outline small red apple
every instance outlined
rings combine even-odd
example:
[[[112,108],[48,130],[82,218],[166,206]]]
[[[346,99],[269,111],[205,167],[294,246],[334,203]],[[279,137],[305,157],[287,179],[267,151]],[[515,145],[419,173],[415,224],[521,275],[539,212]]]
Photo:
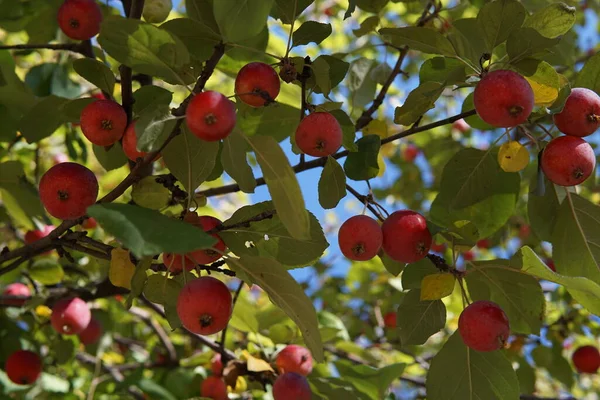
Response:
[[[421,152],[419,148],[415,145],[411,143],[408,143],[404,148],[402,152],[402,154],[404,161],[409,162],[413,162]]]
[[[416,262],[423,258],[428,254],[432,240],[431,234],[427,226],[427,221],[422,215],[410,210],[403,210],[392,213],[384,222],[382,226],[383,238],[383,249],[389,257],[396,261],[408,263]]]
[[[38,379],[42,370],[42,363],[39,355],[33,352],[24,350],[19,350],[12,353],[7,359],[5,365],[5,371],[9,379],[13,382],[20,385],[30,385]]]
[[[335,117],[331,114],[326,112],[315,112],[302,119],[295,132],[295,140],[298,147],[303,153],[316,157],[324,157],[335,153],[340,147],[342,143],[343,132],[339,123]]]
[[[395,312],[389,312],[384,315],[384,326],[387,328],[396,328],[397,326],[397,313]]]
[[[227,387],[224,381],[216,376],[210,376],[203,380],[201,387],[201,396],[215,400],[228,400]]]
[[[76,40],[86,40],[90,39],[98,34],[100,30],[100,26],[103,18],[101,10],[98,4],[93,0],[65,0],[59,9],[57,17],[60,29],[70,38]]]
[[[369,260],[376,256],[382,246],[383,234],[380,225],[373,219],[365,215],[356,215],[345,221],[340,228],[338,235],[338,240],[341,251],[346,257],[352,260],[361,261]]]
[[[302,346],[296,345],[288,345],[277,354],[276,361],[276,365],[281,373],[292,372],[305,376],[309,375],[312,371],[313,363],[312,355],[308,349]]]
[[[465,344],[472,349],[483,352],[493,351],[503,348],[510,334],[509,321],[504,311],[495,303],[488,301],[476,301],[464,309],[459,318],[458,327],[459,332]]]
[[[235,127],[236,121],[236,112],[234,103],[222,94],[214,91],[206,91],[195,95],[188,105],[186,112],[186,122],[188,127],[193,134],[204,141],[217,141],[223,139],[229,135]]]
[[[3,296],[19,296],[24,298],[22,299],[16,299],[4,300],[4,304],[9,306],[20,307],[24,305],[27,300],[27,298],[31,296],[31,292],[28,286],[24,284],[20,283],[12,283],[5,288],[3,292]]]
[[[114,101],[110,100],[98,100],[89,104],[83,109],[80,119],[81,128],[84,135],[90,142],[99,146],[109,146],[121,139],[127,127],[127,115],[123,107]]]
[[[235,81],[235,93],[241,101],[253,107],[261,107],[275,100],[280,90],[280,82],[278,74],[270,65],[260,62],[253,62],[246,65],[239,71]]]
[[[79,298],[67,298],[59,300],[55,303],[52,309],[51,324],[54,329],[59,333],[67,335],[73,335],[78,334],[85,330],[89,324],[91,319],[91,313],[87,304]]]
[[[216,333],[224,329],[230,319],[232,310],[232,297],[230,291],[224,283],[215,278],[206,276],[188,282],[180,292],[177,302],[177,312],[183,326],[192,332],[203,335],[208,335]]]
[[[92,317],[87,327],[83,331],[78,334],[80,341],[85,345],[90,345],[97,342],[99,340],[103,333],[102,325],[100,323],[96,318]]]
[[[588,345],[579,347],[572,355],[572,360],[574,365],[579,372],[593,374],[597,372],[600,367],[600,353],[596,347]]]
[[[312,392],[309,384],[307,380],[304,376],[292,372],[288,372],[279,376],[276,380],[273,386],[273,394],[274,400],[311,400]]]

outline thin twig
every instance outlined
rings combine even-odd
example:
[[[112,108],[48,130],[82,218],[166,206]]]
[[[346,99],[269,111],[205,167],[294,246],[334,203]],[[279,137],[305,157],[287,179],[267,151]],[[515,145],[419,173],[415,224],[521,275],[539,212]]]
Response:
[[[143,309],[135,307],[129,308],[129,312],[140,319],[154,331],[163,345],[167,352],[168,360],[174,364],[177,360],[177,354],[175,348],[168,335],[159,323],[153,319],[149,312]]]
[[[225,350],[225,346],[227,331],[228,331],[229,323],[228,323],[222,332],[220,344],[220,349],[221,359],[224,366],[228,361],[227,354]],[[232,301],[232,314],[236,303],[244,284],[245,283],[241,279]]]
[[[84,42],[80,42],[78,43],[52,44],[29,44],[7,45],[1,45],[0,50],[35,50],[42,49],[62,51],[70,51],[78,53],[86,56],[86,51]]]

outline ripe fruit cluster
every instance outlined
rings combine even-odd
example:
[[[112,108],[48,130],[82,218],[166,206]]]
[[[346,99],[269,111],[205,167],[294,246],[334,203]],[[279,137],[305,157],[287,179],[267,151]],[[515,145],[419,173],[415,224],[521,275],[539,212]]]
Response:
[[[541,166],[547,178],[554,183],[561,186],[573,186],[584,182],[592,173],[595,167],[596,159],[594,151],[590,145],[582,138],[590,135],[596,131],[600,125],[600,96],[591,90],[584,88],[573,88],[565,103],[563,110],[553,116],[556,127],[566,135],[551,140],[542,151]]]
[[[309,350],[299,345],[288,345],[277,354],[276,358],[276,362],[280,375],[275,382],[273,388],[273,396],[275,400],[283,400],[290,399],[307,400],[311,399],[311,390],[306,377],[312,372],[313,364],[313,360]]]
[[[365,215],[354,216],[345,221],[340,228],[338,236],[338,241],[341,251],[347,258],[357,261],[365,261],[371,259],[378,254],[381,248],[389,257],[398,262],[411,263],[418,261],[427,255],[431,247],[432,237],[427,225],[426,219],[420,214],[410,210],[401,210],[393,213],[384,221],[381,227],[376,221]]]

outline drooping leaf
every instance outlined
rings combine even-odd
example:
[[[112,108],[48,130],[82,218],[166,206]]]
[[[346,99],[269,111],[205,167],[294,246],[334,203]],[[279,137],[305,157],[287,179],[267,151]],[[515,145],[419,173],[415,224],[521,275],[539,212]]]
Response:
[[[190,57],[187,49],[181,40],[166,30],[162,30],[151,24],[132,19],[115,16],[110,16],[103,20],[98,42],[107,53],[118,61],[129,66],[136,71],[153,76],[158,76],[173,84],[183,84],[184,80],[182,77],[185,71],[185,67],[190,64]]]
[[[103,229],[119,240],[138,257],[155,255],[163,252],[178,253],[187,253],[194,250],[209,248],[215,244],[216,240],[202,230],[190,224],[171,218],[149,209],[132,205],[114,203],[116,204],[97,204],[88,208],[88,215],[96,219]]]
[[[430,81],[422,84],[410,93],[403,105],[395,109],[394,123],[406,126],[413,124],[429,110],[434,108],[435,103],[443,91],[444,87],[442,84]]]
[[[30,229],[33,228],[32,217],[41,217],[45,215],[44,209],[39,199],[39,195],[33,186],[27,182],[23,166],[19,161],[7,161],[0,164],[0,191],[4,205],[14,220],[16,225]]]
[[[415,50],[430,54],[438,54],[446,56],[454,56],[455,52],[453,47],[449,40],[440,33],[432,29],[421,27],[404,27],[400,28],[384,28],[379,30],[380,35],[389,36],[392,44],[396,46],[402,46],[406,45]]]
[[[259,285],[269,296],[272,302],[283,310],[296,324],[300,328],[304,341],[316,362],[324,361],[323,348],[318,327],[317,314],[311,301],[302,288],[277,261],[266,257],[243,256],[238,261],[229,263],[233,268],[240,269],[251,279],[252,283]]]
[[[477,16],[477,21],[487,45],[487,49],[490,54],[494,48],[505,41],[513,31],[521,27],[527,15],[527,11],[523,5],[517,0],[497,0],[487,3],[482,7]]]
[[[331,157],[329,157],[324,167],[318,184],[319,196],[319,202],[323,208],[328,209],[335,208],[341,199],[346,196],[346,177],[343,169],[335,159]]]
[[[286,228],[294,238],[301,240],[306,240],[310,238],[310,222],[300,187],[295,174],[290,165],[288,160],[280,146],[272,137],[266,136],[256,136],[248,140],[255,153],[276,209],[281,220]]]
[[[258,2],[247,0],[220,0],[213,3],[213,8],[215,19],[225,40],[232,42],[237,42],[246,38],[259,34],[263,29],[266,24],[274,0],[266,0]]]
[[[421,289],[420,298],[422,301],[429,300],[439,300],[452,294],[455,284],[455,279],[453,275],[449,273],[441,273],[439,274],[426,275],[421,282]]]
[[[462,61],[453,58],[443,57],[434,57],[425,61],[421,66],[419,72],[419,77],[421,85],[427,82],[433,82],[444,83],[447,85],[451,85],[464,81],[466,77],[466,67]],[[448,77],[455,77],[455,80],[449,80]]]
[[[140,116],[148,113],[160,106],[164,105],[168,106],[171,102],[173,93],[163,88],[151,85],[141,87],[133,93],[134,102],[133,107],[133,111],[136,116]]]
[[[190,133],[187,127],[182,127],[182,133],[173,139],[162,152],[165,163],[171,172],[184,186],[188,193],[192,193],[199,185],[207,179],[215,167],[219,144],[218,142],[207,142],[200,139]]]
[[[538,58],[546,54],[546,50],[554,46],[559,42],[559,38],[550,39],[543,36],[534,29],[532,28],[520,28],[513,31],[507,40],[506,49],[512,64],[529,57]]]
[[[378,16],[369,16],[360,23],[360,27],[357,29],[353,29],[353,33],[358,37],[361,37],[375,30],[375,29],[379,24],[380,20]]]
[[[260,135],[273,137],[279,142],[293,134],[299,122],[300,109],[281,103],[275,103],[266,107],[256,108],[239,105],[237,117],[237,127],[244,133],[249,136],[253,136]]]
[[[581,87],[590,89],[598,93],[600,92],[600,52],[591,57],[587,60],[582,68],[577,75],[573,87]]]
[[[131,261],[129,251],[121,248],[116,248],[111,251],[111,260],[108,275],[110,281],[114,286],[131,289],[131,282],[135,272],[135,266]]]
[[[218,44],[220,40],[219,34],[214,32],[211,28],[202,22],[187,18],[176,18],[168,21],[162,24],[160,28],[169,32],[179,38],[184,43],[191,57],[200,60],[205,60],[210,57],[214,50],[214,46]]]
[[[435,266],[428,258],[424,258],[415,263],[411,263],[406,266],[402,275],[402,287],[405,289],[421,289],[423,279],[429,275],[439,274],[439,270]]]
[[[270,15],[276,19],[280,19],[282,23],[286,24],[290,24],[309,6],[315,1],[313,0],[296,0],[292,1],[288,0],[274,0]]]
[[[562,203],[559,209],[552,236],[553,250],[553,257],[558,273],[568,276],[582,276],[588,278],[600,284],[600,249],[597,245],[600,231],[600,207],[575,194],[570,194]]]
[[[127,164],[128,159],[124,153],[122,149],[121,144],[115,143],[110,149],[106,150],[103,146],[93,145],[93,151],[96,158],[100,164],[106,171],[110,171],[121,167]]]
[[[175,279],[170,279],[161,274],[153,274],[148,277],[145,285],[143,291],[144,296],[150,301],[158,304],[175,306],[180,292],[183,286]]]
[[[542,197],[530,192],[527,204],[528,218],[531,228],[540,239],[548,241],[552,241],[552,234],[561,203],[566,195],[565,188],[557,186],[546,180],[545,185],[545,191]]]
[[[90,58],[81,58],[73,61],[73,67],[78,74],[85,79],[95,85],[100,89],[112,95],[116,81],[115,77],[111,70],[103,63],[97,60],[94,60]]]
[[[367,394],[372,400],[382,399],[388,390],[393,381],[402,375],[407,365],[400,363],[388,365],[379,369],[364,365],[354,365],[347,361],[344,360],[334,363],[339,372],[341,377],[352,384],[361,392]]]
[[[37,142],[49,136],[57,130],[61,124],[65,123],[65,118],[61,112],[56,112],[64,105],[68,102],[68,99],[63,98],[52,95],[44,98],[32,107],[22,118],[19,123],[19,129],[21,133],[30,143]]]
[[[304,45],[311,43],[319,44],[329,36],[332,32],[331,24],[327,23],[322,23],[314,21],[306,21],[292,34],[292,43],[294,47]]]
[[[381,140],[379,136],[375,135],[366,135],[357,141],[358,151],[354,152],[350,152],[344,164],[344,170],[348,178],[356,181],[363,180],[367,180],[376,177],[379,172],[379,167],[377,159],[381,145]]]
[[[550,4],[543,8],[537,11],[527,18],[523,25],[525,27],[530,27],[536,30],[543,36],[549,38],[554,38],[563,35],[569,31],[576,21],[576,8],[568,5],[562,2],[558,2]]]
[[[426,382],[427,396],[429,400],[462,400],[469,399],[504,400],[518,400],[520,396],[518,381],[511,364],[501,351],[485,352],[478,352],[470,349],[464,344],[458,331],[452,335],[433,359],[428,373]]]
[[[425,343],[429,337],[438,332],[445,326],[446,320],[446,309],[444,303],[440,300],[428,300],[422,301],[420,290],[416,289],[407,292],[397,310],[397,326],[402,345],[420,345]]]
[[[163,144],[167,138],[176,127],[177,121],[171,114],[170,109],[168,105],[160,105],[141,114],[135,125],[135,131],[137,138],[137,149],[146,152],[158,150]]]
[[[248,143],[243,138],[243,133],[236,128],[223,142],[223,150],[221,156],[221,161],[224,171],[228,173],[238,184],[241,190],[247,193],[253,193],[256,186],[256,181],[252,170],[248,163],[247,156]]]

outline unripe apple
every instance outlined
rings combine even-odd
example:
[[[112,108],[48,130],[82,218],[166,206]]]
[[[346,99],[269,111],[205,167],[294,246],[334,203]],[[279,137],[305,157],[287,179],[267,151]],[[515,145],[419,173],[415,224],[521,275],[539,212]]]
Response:
[[[70,38],[76,40],[86,40],[90,39],[98,34],[100,30],[100,26],[103,18],[101,10],[98,4],[93,0],[65,0],[59,9],[57,17],[59,28]]]
[[[59,333],[67,335],[73,335],[78,334],[85,330],[89,324],[91,319],[91,313],[87,304],[79,298],[66,298],[60,300],[55,303],[52,309],[51,324],[54,329]]]
[[[3,292],[3,296],[18,296],[25,297],[22,299],[16,299],[4,300],[3,304],[16,307],[20,307],[24,305],[27,300],[26,298],[31,296],[31,292],[28,286],[24,284],[20,283],[12,283],[5,288]]]
[[[84,135],[90,142],[99,146],[109,146],[121,139],[127,127],[127,115],[123,107],[114,101],[110,100],[98,100],[87,105],[82,111],[80,119],[81,128]]]
[[[563,110],[553,116],[554,122],[559,131],[567,135],[581,137],[587,136],[595,132],[600,126],[600,96],[590,89],[584,88],[573,88],[566,101]]]
[[[396,328],[397,326],[397,313],[395,312],[389,312],[385,314],[384,319],[384,326],[387,328]]]
[[[338,240],[341,251],[346,257],[352,260],[361,261],[369,260],[376,256],[381,247],[383,239],[383,234],[380,226],[375,220],[365,215],[358,215],[350,218],[344,222],[340,228],[338,235]]]
[[[508,128],[524,123],[529,116],[534,106],[534,94],[530,85],[527,80],[517,73],[509,70],[496,70],[486,74],[480,81],[475,88],[473,101],[477,112],[481,119],[492,126]]]
[[[39,355],[33,352],[24,350],[19,350],[12,353],[7,359],[5,365],[5,371],[9,379],[13,382],[20,385],[29,385],[35,382],[40,376],[42,369],[42,363]]]
[[[238,98],[243,102],[253,107],[261,107],[275,100],[280,90],[280,82],[278,74],[270,65],[259,62],[254,62],[246,65],[239,71],[235,81],[235,92]]]
[[[311,400],[312,394],[309,383],[304,376],[292,372],[288,372],[279,376],[276,380],[273,386],[273,394],[274,400]]]
[[[426,219],[420,214],[410,210],[403,210],[392,213],[384,222],[382,226],[383,238],[383,249],[389,257],[396,261],[408,263],[416,262],[423,258],[428,254],[432,240],[431,234],[428,228]]]
[[[298,147],[303,153],[316,157],[324,157],[333,154],[339,149],[342,144],[343,133],[340,125],[336,118],[331,114],[326,112],[315,112],[302,119],[295,132],[295,141]]]
[[[578,137],[570,136],[561,136],[550,141],[546,146],[543,151],[541,159],[541,166],[544,173],[549,180],[554,183],[561,186],[575,186],[585,181],[592,173],[595,167],[596,159],[593,148],[584,140]]]
[[[55,165],[48,170],[42,177],[40,181],[39,188],[40,199],[49,214],[57,218],[65,220],[75,219],[84,216],[89,206],[93,205],[96,201],[99,189],[97,180],[93,172],[84,166],[76,163],[68,162]]]
[[[578,372],[595,374],[600,366],[600,353],[596,347],[588,345],[579,347],[572,355],[572,361]]]
[[[173,6],[172,0],[146,0],[144,4],[143,13],[143,17],[147,22],[152,23],[161,23],[167,19],[170,13]]]
[[[186,122],[188,127],[193,134],[199,138],[206,141],[217,141],[225,138],[231,133],[236,123],[236,112],[234,104],[226,97],[220,93],[213,91],[206,91],[195,95],[188,105],[186,112]]]
[[[459,318],[458,327],[459,332],[466,346],[477,351],[485,352],[497,350],[503,348],[509,336],[510,331],[508,318],[502,309],[495,303],[488,301],[476,301],[464,309]]]
[[[305,376],[309,375],[311,373],[313,366],[313,361],[311,353],[307,348],[297,345],[288,345],[278,353],[276,360],[276,364],[280,372],[280,373],[293,372]]]
[[[97,342],[99,340],[103,333],[102,325],[100,323],[96,318],[92,317],[87,327],[83,331],[78,334],[80,341],[85,345],[90,345]]]
[[[224,283],[215,278],[205,276],[188,282],[181,291],[178,297],[177,304],[177,312],[183,326],[192,332],[203,335],[208,335],[216,333],[222,330],[226,327],[231,316],[232,308],[232,297],[230,291]]]

